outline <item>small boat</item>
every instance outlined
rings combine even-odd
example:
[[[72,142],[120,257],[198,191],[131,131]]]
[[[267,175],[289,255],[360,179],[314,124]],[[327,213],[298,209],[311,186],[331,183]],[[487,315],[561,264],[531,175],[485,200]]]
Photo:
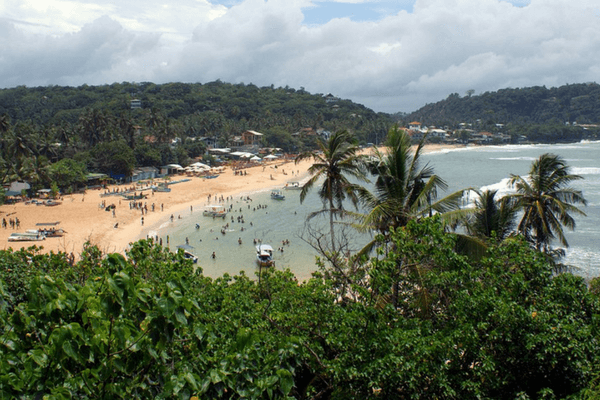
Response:
[[[257,256],[256,254],[258,266],[270,266],[274,265],[273,254],[273,249],[270,245],[266,244],[260,244],[256,246]]]
[[[41,241],[46,239],[45,235],[38,233],[29,232],[25,232],[23,233],[13,233],[9,236],[8,241],[16,242],[25,241]]]
[[[203,177],[203,178],[208,179],[214,179],[218,177],[220,175],[206,175],[204,176]]]
[[[203,214],[205,216],[216,218],[225,218],[227,214],[227,211],[226,211],[224,206],[220,205],[210,205],[205,207]]]
[[[287,182],[284,188],[286,190],[302,190],[302,187],[299,182]]]
[[[198,257],[192,253],[186,250],[185,252],[184,250],[184,258],[191,260],[195,265],[198,261]]]
[[[51,228],[47,229],[42,229],[38,231],[46,237],[63,237],[66,232],[61,228]]]
[[[47,200],[45,203],[46,206],[56,206],[62,204],[62,202],[54,200]]]
[[[191,252],[194,246],[190,246],[187,242],[187,240],[186,239],[186,244],[182,245],[178,245],[177,248],[183,250],[183,254],[184,258],[190,260],[195,264],[198,262],[198,257]]]
[[[285,197],[280,190],[273,190],[271,193],[271,198],[275,200],[285,200]]]

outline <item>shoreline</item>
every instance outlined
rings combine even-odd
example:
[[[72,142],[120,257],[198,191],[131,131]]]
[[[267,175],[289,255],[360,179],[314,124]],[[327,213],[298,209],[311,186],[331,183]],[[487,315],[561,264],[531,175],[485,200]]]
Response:
[[[86,242],[96,245],[103,253],[124,253],[131,243],[147,237],[151,231],[160,231],[161,227],[170,220],[170,215],[189,217],[190,213],[199,213],[208,203],[208,196],[237,197],[279,188],[291,181],[302,181],[308,178],[308,169],[312,163],[307,159],[296,165],[293,159],[276,159],[276,160],[243,169],[248,173],[244,176],[236,175],[230,166],[215,179],[206,179],[199,177],[175,176],[175,180],[185,177],[190,180],[169,185],[171,192],[161,192],[151,193],[141,202],[148,207],[148,211],[142,214],[141,210],[129,207],[130,202],[119,195],[102,196],[106,191],[121,190],[125,187],[137,187],[135,183],[124,185],[110,185],[105,189],[88,189],[84,194],[63,195],[62,204],[50,207],[43,205],[26,204],[22,202],[0,206],[0,218],[19,218],[21,227],[0,229],[0,249],[10,249],[16,250],[33,246],[42,246],[41,253],[55,253],[59,252],[72,253],[77,260]],[[67,231],[63,237],[47,238],[42,241],[20,242],[8,242],[11,233],[40,228],[36,223],[60,222],[57,226]],[[465,146],[434,144],[428,144],[423,149],[424,153],[460,148]],[[106,205],[115,204],[115,214],[100,207],[103,200]],[[153,203],[156,211],[151,211]]]

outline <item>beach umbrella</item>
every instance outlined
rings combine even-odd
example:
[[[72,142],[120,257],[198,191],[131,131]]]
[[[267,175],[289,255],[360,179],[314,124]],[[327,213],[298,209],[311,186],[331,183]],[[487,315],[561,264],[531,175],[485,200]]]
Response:
[[[278,158],[277,156],[270,154],[272,155],[265,156],[264,159],[274,159]]]
[[[261,158],[257,156],[253,156],[253,157],[249,159],[252,161],[261,161]]]

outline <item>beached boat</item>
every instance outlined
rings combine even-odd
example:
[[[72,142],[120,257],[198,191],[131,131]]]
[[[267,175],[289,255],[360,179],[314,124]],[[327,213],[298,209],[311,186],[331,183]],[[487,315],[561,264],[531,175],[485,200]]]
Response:
[[[22,232],[24,233],[13,233],[9,236],[8,241],[14,242],[29,241],[40,241],[45,240],[46,236],[40,233],[26,232]]]
[[[302,187],[299,182],[287,182],[284,188],[286,190],[302,190]]]
[[[203,178],[208,179],[214,179],[218,177],[220,175],[204,175]]]
[[[61,228],[49,228],[47,229],[40,229],[34,232],[37,232],[43,235],[46,237],[63,237],[66,232]]]
[[[227,214],[227,211],[226,211],[224,206],[220,205],[210,205],[205,207],[203,214],[205,216],[216,218],[225,218]]]
[[[280,190],[273,190],[271,193],[271,198],[275,200],[284,200],[285,198],[285,197]]]
[[[256,246],[256,252],[257,262],[259,266],[270,266],[274,265],[273,254],[273,249],[270,245],[266,244],[260,244]]]
[[[157,186],[156,186],[153,188],[154,192],[171,192],[171,188],[169,188],[167,184],[161,184]]]

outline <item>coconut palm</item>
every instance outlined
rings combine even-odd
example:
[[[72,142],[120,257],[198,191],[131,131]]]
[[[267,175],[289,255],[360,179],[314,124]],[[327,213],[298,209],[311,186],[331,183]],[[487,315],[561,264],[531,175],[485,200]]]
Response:
[[[571,174],[570,169],[566,163],[560,156],[547,153],[542,155],[532,163],[528,177],[512,175],[511,181],[517,192],[511,196],[522,210],[523,214],[517,229],[539,250],[546,252],[551,251],[550,244],[553,239],[557,238],[563,246],[568,247],[568,243],[564,235],[563,226],[573,231],[576,225],[572,214],[584,215],[586,214],[575,205],[586,205],[587,201],[583,196],[582,192],[567,186],[572,182],[583,178],[578,175]]]
[[[442,213],[458,208],[458,201],[462,195],[462,191],[453,194],[437,201],[438,190],[446,190],[447,184],[434,171],[430,165],[421,166],[420,156],[425,142],[425,137],[413,151],[410,136],[403,130],[395,126],[389,130],[386,145],[386,151],[380,152],[377,148],[373,159],[369,164],[370,172],[376,177],[374,192],[361,191],[361,199],[368,211],[363,220],[362,228],[366,230],[374,229],[386,236],[393,227],[395,229],[406,225],[410,220],[431,215],[435,212]]]
[[[491,190],[481,191],[475,190],[478,196],[474,203],[474,207],[466,218],[465,225],[468,234],[475,237],[487,240],[493,237],[500,242],[509,236],[513,231],[516,225],[516,218],[518,210],[516,203],[513,198],[507,196],[497,199],[497,190]]]
[[[359,147],[353,143],[354,138],[347,130],[341,130],[332,135],[326,142],[321,140],[318,141],[319,150],[300,154],[296,159],[296,163],[306,159],[311,159],[315,162],[307,169],[311,177],[304,185],[300,194],[300,203],[304,201],[307,195],[320,178],[324,180],[317,193],[323,202],[324,208],[320,211],[311,214],[309,218],[324,212],[329,212],[330,231],[332,248],[335,252],[334,218],[344,215],[343,201],[348,198],[356,207],[359,201],[358,193],[359,186],[349,181],[348,176],[356,179],[366,181],[363,169],[363,156],[358,154]]]

